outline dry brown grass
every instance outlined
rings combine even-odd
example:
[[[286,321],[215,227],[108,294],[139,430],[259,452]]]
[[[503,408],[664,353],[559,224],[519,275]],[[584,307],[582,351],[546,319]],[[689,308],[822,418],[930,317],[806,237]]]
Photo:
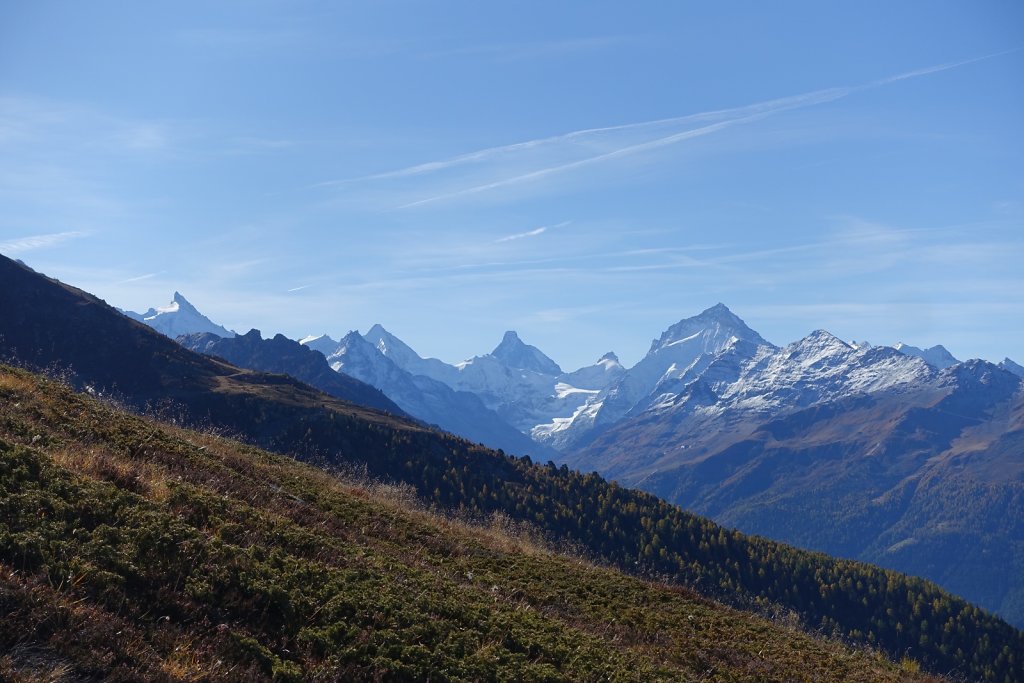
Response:
[[[167,501],[168,495],[168,471],[152,461],[140,460],[127,461],[122,457],[100,447],[86,449],[63,447],[46,451],[56,463],[77,473],[98,480],[110,482],[120,487],[159,502]]]

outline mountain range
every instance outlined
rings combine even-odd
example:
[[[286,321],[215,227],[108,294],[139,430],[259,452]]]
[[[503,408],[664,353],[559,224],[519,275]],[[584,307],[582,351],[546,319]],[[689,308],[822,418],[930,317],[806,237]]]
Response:
[[[301,343],[324,354],[331,368],[376,387],[412,416],[490,446],[565,463],[651,492],[739,529],[845,557],[861,559],[929,578],[1024,626],[1024,465],[1024,404],[1021,367],[1007,358],[998,365],[978,360],[961,362],[941,346],[924,349],[901,343],[892,347],[846,342],[821,329],[782,348],[769,343],[722,303],[667,327],[640,362],[627,370],[611,352],[589,366],[570,372],[509,330],[492,352],[455,364],[419,356],[411,347],[377,324],[364,335],[352,331],[338,342],[325,335],[303,339]],[[196,324],[211,324],[176,293],[175,300]],[[166,328],[174,331],[189,327],[184,321]],[[252,361],[234,357],[242,365],[256,368]]]
[[[1021,631],[924,581],[856,562],[839,560],[728,530],[647,494],[610,483],[598,476],[505,456],[393,414],[332,397],[287,376],[242,369],[219,359],[197,354],[125,316],[90,295],[0,257],[0,352],[22,365],[58,373],[75,387],[161,419],[240,436],[245,441],[328,467],[359,466],[370,476],[408,485],[430,505],[475,516],[499,513],[518,523],[537,524],[552,542],[574,548],[601,563],[698,588],[735,605],[790,609],[805,625],[915,659],[932,671],[959,671],[971,677],[1018,676],[1021,664],[1013,655],[1024,643]],[[7,389],[2,426],[7,436],[27,445],[58,446],[80,436],[89,444],[108,438],[139,464],[166,445],[123,433],[107,418],[90,417],[81,407],[62,405],[39,418],[39,408],[26,409],[51,436],[32,437],[34,427],[20,424],[23,403],[40,393],[25,388],[24,400]],[[996,389],[990,404],[999,410],[1011,375],[987,364],[962,364],[943,371],[944,382],[989,385]],[[40,535],[34,529],[38,516],[18,514],[29,534],[12,546],[0,535],[0,551],[6,557]],[[212,509],[205,501],[188,519],[217,521],[226,509],[218,493]],[[103,465],[99,471],[131,486],[143,486],[114,466]],[[226,463],[245,474],[253,468],[234,456]],[[997,435],[991,441],[1012,452],[1017,446]],[[946,407],[958,413],[966,408],[956,396]],[[176,506],[191,489],[171,496]],[[304,534],[287,541],[305,547]],[[988,457],[997,463],[1001,454],[989,448]],[[62,458],[78,452],[57,449]],[[205,477],[206,485],[227,486]],[[707,345],[689,343],[694,352]],[[703,374],[718,366],[709,361]],[[660,409],[661,402],[640,414]],[[1005,531],[992,525],[995,536]]]

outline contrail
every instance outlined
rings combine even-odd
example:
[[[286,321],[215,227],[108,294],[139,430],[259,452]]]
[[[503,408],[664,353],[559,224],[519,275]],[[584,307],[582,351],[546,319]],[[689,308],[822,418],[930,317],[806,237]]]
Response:
[[[589,128],[527,141],[477,150],[447,159],[423,163],[396,170],[337,181],[328,181],[319,185],[339,185],[358,182],[423,175],[470,163],[479,162],[515,152],[608,133],[670,125],[725,119],[722,123],[729,124],[752,120],[760,116],[837,100],[859,91],[880,87],[904,80],[930,75],[1020,51],[1019,47],[960,61],[941,64],[909,71],[860,85],[823,89],[793,96],[783,97],[733,108],[714,110],[675,117],[601,127]],[[551,172],[577,167],[578,161],[497,182],[496,186],[528,179]],[[617,155],[622,151],[639,151],[646,148],[647,142],[581,161],[583,164]],[[452,195],[488,190],[490,185],[483,185],[478,188],[471,188]],[[703,134],[720,129],[711,125],[695,129]],[[686,137],[667,136],[661,144],[670,144]],[[435,200],[427,199],[404,206],[413,206]]]

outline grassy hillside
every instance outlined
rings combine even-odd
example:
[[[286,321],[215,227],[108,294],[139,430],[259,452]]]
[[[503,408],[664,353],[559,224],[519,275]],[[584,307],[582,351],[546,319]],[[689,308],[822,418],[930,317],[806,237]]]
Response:
[[[1000,619],[945,592],[929,582],[856,562],[843,561],[732,531],[647,494],[620,487],[597,476],[513,458],[390,415],[334,399],[287,377],[247,371],[192,353],[151,330],[125,318],[99,300],[0,257],[0,351],[39,366],[51,366],[68,373],[77,386],[98,392],[111,389],[136,409],[153,409],[183,424],[212,426],[239,435],[264,448],[327,466],[363,465],[370,476],[411,486],[418,496],[435,506],[475,516],[504,515],[515,522],[536,525],[557,542],[572,545],[591,558],[632,573],[687,586],[739,606],[794,611],[806,626],[881,649],[897,658],[907,655],[931,671],[999,681],[1024,680],[1024,635]],[[38,422],[40,432],[66,419],[60,411]]]
[[[231,441],[134,417],[25,372],[2,368],[0,382],[0,654],[0,678],[16,680],[247,680],[251,679],[532,680],[925,681],[909,660],[901,668],[870,652],[853,650],[712,602],[682,588],[655,584],[550,552],[499,516],[485,529],[419,510],[407,488],[345,483],[317,469]]]

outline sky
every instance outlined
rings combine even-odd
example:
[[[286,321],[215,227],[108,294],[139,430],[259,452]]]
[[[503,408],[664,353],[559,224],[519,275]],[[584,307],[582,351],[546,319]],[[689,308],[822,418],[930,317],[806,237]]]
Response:
[[[124,308],[140,311],[167,303],[176,289],[216,322],[241,332],[341,335],[379,322],[422,354],[453,362],[492,350],[508,328],[570,370],[614,349],[627,366],[637,362],[666,327],[721,301],[771,342],[786,345],[821,327],[845,339],[882,344],[944,345],[959,358],[1024,358],[1024,4],[1011,0],[874,2],[327,2],[291,1],[0,2],[0,252]]]

